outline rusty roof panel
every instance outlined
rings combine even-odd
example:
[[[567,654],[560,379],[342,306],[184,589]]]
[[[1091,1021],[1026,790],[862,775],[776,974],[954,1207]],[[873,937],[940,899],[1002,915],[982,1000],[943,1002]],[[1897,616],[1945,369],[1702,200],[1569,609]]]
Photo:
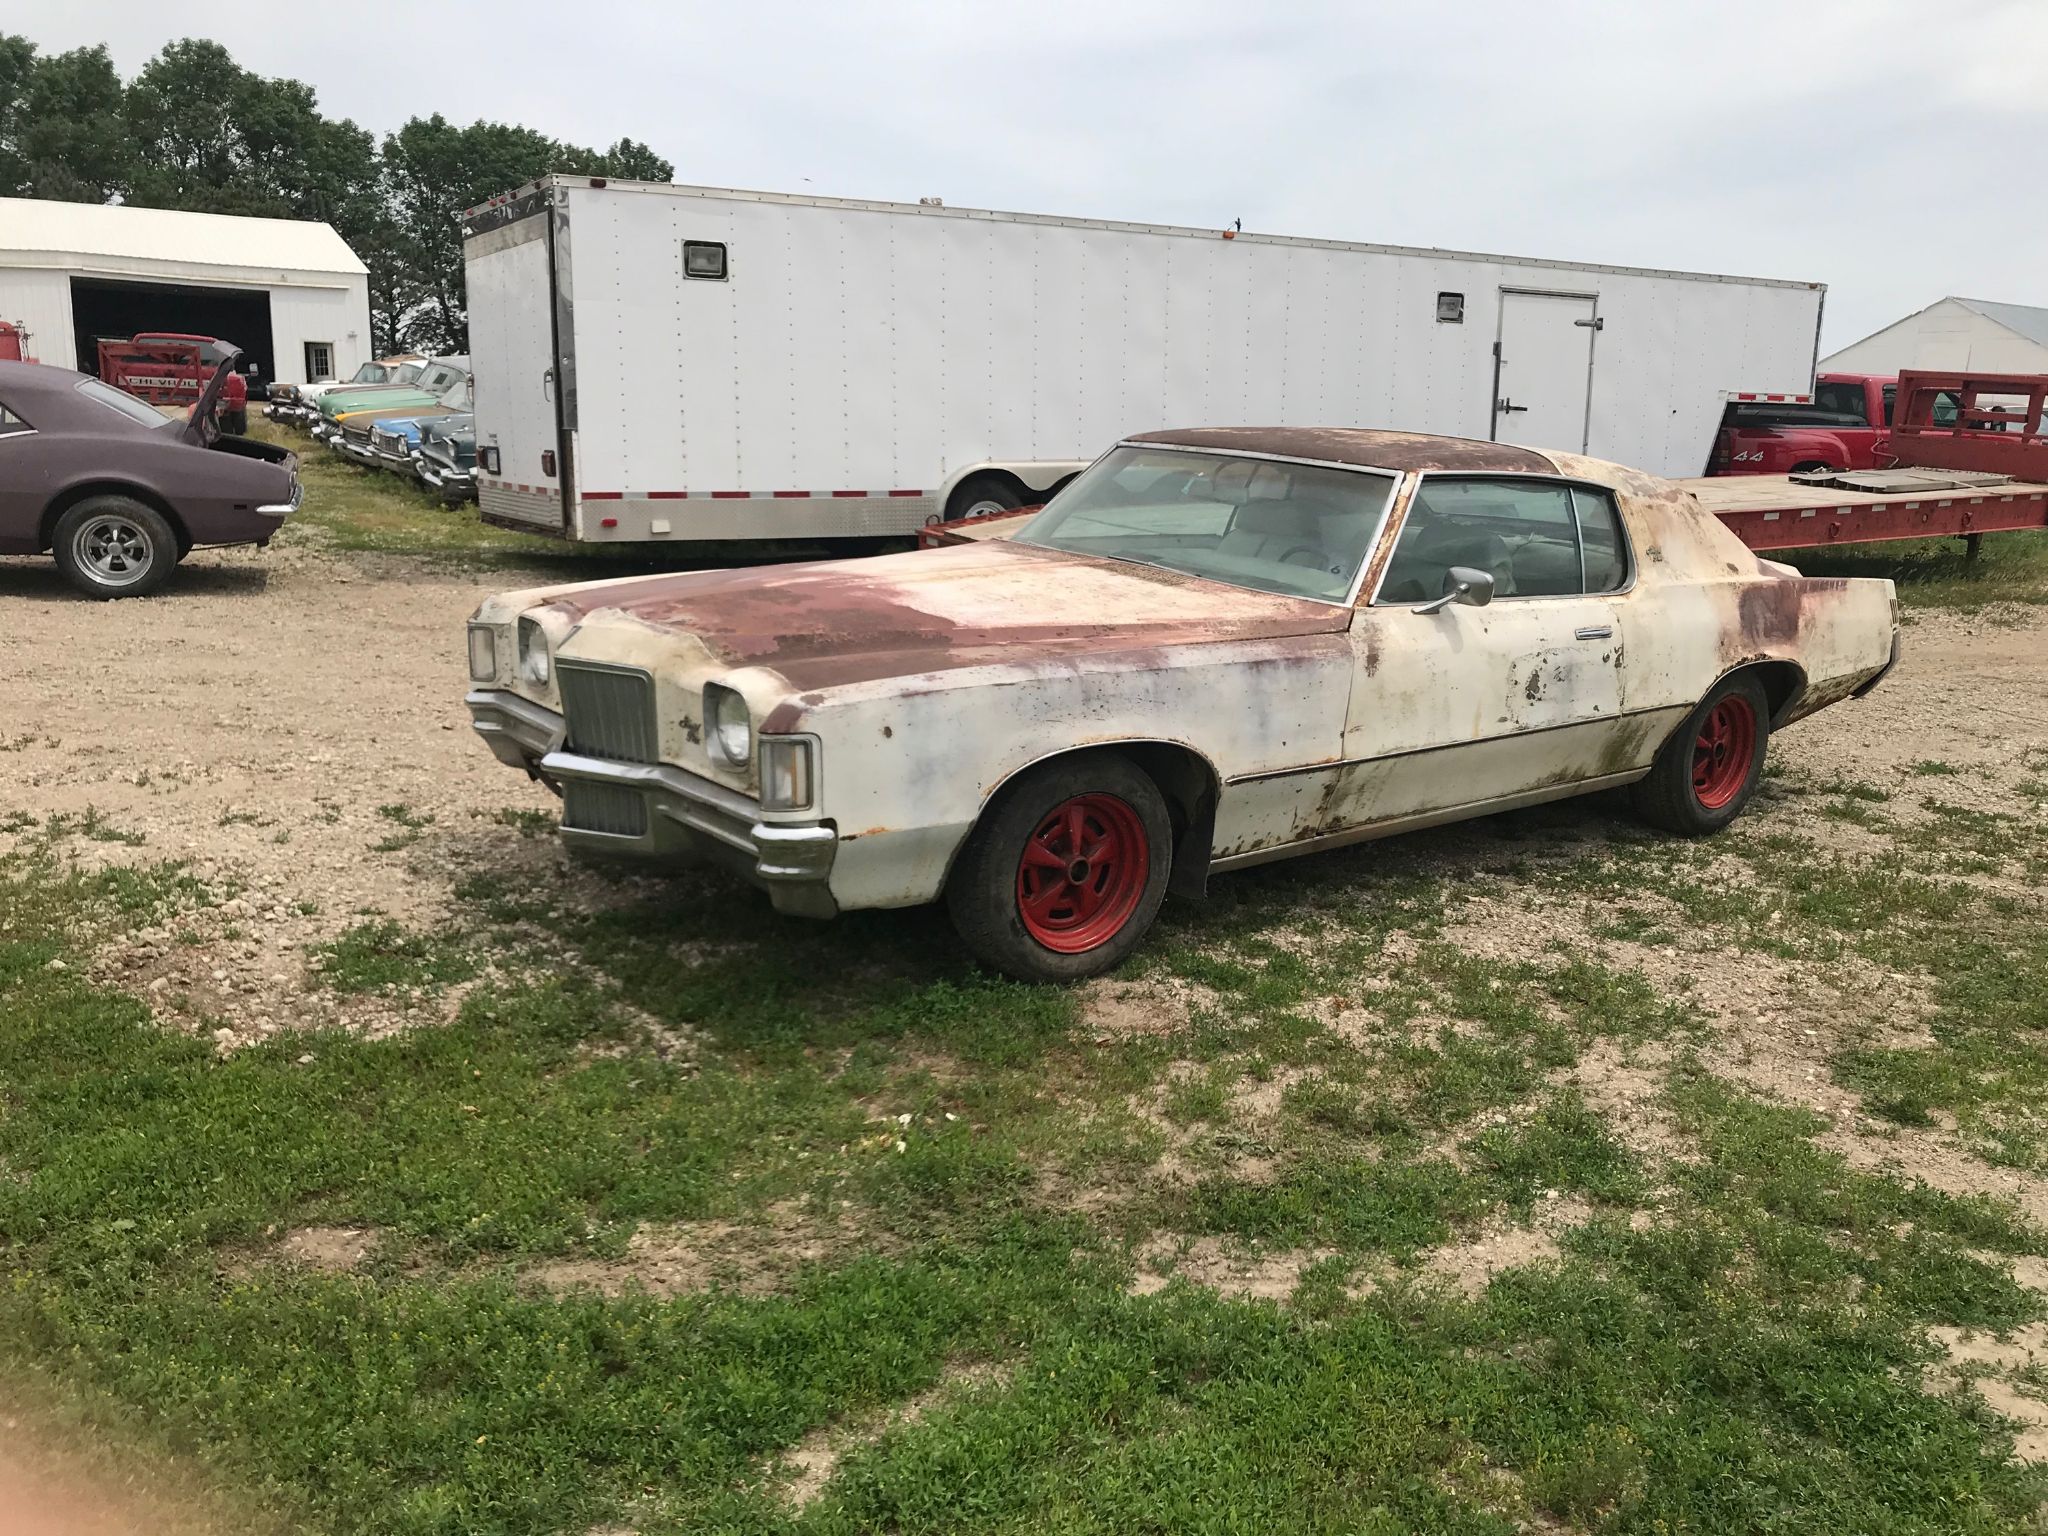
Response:
[[[1245,427],[1178,429],[1137,434],[1127,441],[1233,452],[1257,453],[1396,471],[1446,471],[1557,474],[1553,460],[1534,450],[1479,440],[1393,431],[1344,428]]]

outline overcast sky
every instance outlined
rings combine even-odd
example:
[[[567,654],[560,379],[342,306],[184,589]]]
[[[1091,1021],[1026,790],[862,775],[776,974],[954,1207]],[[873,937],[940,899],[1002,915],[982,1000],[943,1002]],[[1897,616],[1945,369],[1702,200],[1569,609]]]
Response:
[[[432,0],[432,4],[168,6],[157,0],[0,0],[0,25],[52,50],[106,41],[125,77],[177,35],[214,36],[248,68],[312,83],[325,109],[383,133],[416,114],[509,121],[600,148],[623,135],[647,141],[675,163],[678,181],[1094,216],[1218,226],[1240,216],[1248,230],[1826,282],[1825,348],[1832,350],[1946,294],[2048,305],[2048,0],[1704,0],[1474,0],[1448,5],[1345,0],[1033,0],[1026,5],[857,0],[828,4],[679,0]]]

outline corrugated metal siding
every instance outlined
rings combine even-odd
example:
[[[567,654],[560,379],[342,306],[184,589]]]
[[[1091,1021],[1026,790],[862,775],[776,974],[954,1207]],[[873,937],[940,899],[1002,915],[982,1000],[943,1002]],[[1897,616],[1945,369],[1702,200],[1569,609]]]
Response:
[[[19,324],[29,332],[27,352],[36,361],[60,367],[76,367],[69,276],[57,271],[0,269],[0,318]]]

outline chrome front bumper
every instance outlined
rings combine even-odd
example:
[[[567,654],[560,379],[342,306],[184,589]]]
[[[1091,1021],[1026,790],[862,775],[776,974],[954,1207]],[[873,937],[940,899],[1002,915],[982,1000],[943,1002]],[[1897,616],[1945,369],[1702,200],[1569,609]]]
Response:
[[[476,688],[467,695],[473,726],[502,763],[523,768],[564,790],[561,836],[567,846],[601,857],[642,859],[671,864],[713,863],[732,870],[764,888],[780,913],[819,918],[835,917],[838,909],[828,883],[839,840],[831,823],[763,822],[757,801],[671,765],[620,762],[564,751],[565,727],[561,715],[501,690]],[[637,808],[627,822],[604,828],[580,824],[578,785],[608,792],[606,817],[621,803]]]

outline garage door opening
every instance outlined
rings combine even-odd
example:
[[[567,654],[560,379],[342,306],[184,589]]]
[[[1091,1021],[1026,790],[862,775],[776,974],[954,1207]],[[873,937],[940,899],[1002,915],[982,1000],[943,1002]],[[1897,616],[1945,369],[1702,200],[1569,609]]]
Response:
[[[73,277],[71,282],[77,367],[87,373],[96,371],[99,339],[127,339],[141,332],[169,332],[215,337],[241,349],[245,355],[243,367],[254,364],[260,368],[259,378],[266,383],[276,377],[269,294],[266,290],[157,284]]]

